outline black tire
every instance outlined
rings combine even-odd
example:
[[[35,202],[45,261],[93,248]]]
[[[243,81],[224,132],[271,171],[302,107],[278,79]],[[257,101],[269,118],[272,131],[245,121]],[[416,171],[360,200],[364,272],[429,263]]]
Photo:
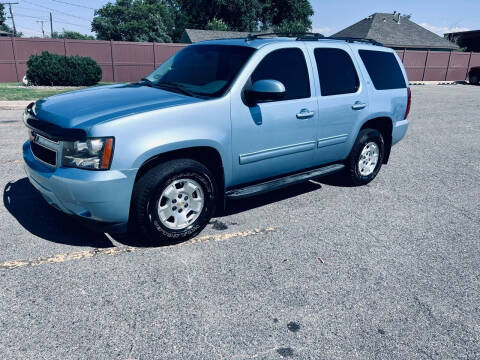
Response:
[[[349,156],[345,163],[347,180],[350,184],[355,186],[366,185],[374,179],[378,173],[382,165],[385,152],[385,146],[382,134],[377,129],[368,129],[368,128],[360,131]],[[366,176],[361,174],[359,164],[361,152],[369,142],[374,142],[378,147],[379,151],[377,163],[372,173]]]
[[[185,241],[197,235],[208,223],[215,211],[218,189],[213,175],[207,167],[196,161],[189,159],[176,159],[161,164],[151,169],[138,180],[134,186],[131,206],[129,230],[130,234],[134,232],[154,244],[165,245]],[[204,197],[204,205],[197,219],[184,229],[179,230],[169,228],[162,223],[156,209],[162,193],[167,186],[180,179],[191,179],[201,186]]]
[[[478,85],[480,81],[480,76],[476,74],[470,74],[469,77],[469,83],[472,85]]]

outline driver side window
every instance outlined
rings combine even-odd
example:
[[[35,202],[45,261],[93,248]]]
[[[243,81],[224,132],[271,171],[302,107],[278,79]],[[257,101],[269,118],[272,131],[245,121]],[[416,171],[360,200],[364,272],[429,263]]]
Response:
[[[308,70],[304,54],[302,50],[298,48],[287,48],[273,51],[267,55],[259,64],[253,73],[251,77],[252,84],[260,80],[275,80],[279,81],[285,86],[286,90],[285,96],[282,101],[287,100],[307,98],[311,96],[310,84]]]

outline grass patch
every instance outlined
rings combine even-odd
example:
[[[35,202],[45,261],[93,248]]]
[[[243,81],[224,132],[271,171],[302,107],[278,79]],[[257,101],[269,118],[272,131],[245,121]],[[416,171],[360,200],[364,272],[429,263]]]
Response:
[[[84,88],[82,87],[70,87],[66,88],[58,87],[27,87],[21,86],[21,83],[0,83],[0,101],[28,100],[35,100],[66,92],[72,91]],[[98,85],[105,85],[109,83],[99,83]]]

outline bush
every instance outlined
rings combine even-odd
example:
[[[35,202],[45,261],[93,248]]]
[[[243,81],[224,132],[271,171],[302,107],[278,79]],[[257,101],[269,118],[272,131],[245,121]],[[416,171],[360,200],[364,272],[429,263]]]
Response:
[[[102,79],[102,71],[99,65],[92,59],[88,57],[76,56],[66,56],[54,54],[45,51],[38,55],[31,55],[27,63],[28,69],[26,75],[29,81],[34,85],[59,86],[89,86],[97,84]]]

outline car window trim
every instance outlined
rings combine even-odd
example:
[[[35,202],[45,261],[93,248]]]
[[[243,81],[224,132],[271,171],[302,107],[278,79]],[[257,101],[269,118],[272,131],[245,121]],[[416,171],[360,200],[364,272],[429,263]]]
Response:
[[[376,92],[377,91],[386,91],[399,90],[408,88],[408,82],[409,81],[405,80],[405,76],[400,65],[397,58],[393,52],[388,51],[374,50],[361,48],[357,50],[358,54],[358,56],[372,85]],[[405,83],[405,86],[401,87],[383,89],[379,89],[376,87],[374,82],[362,57],[360,53],[361,51],[370,52],[384,53],[388,54],[392,54],[396,62],[397,62],[398,68],[400,72],[401,73]]]
[[[356,65],[354,59],[350,53],[346,50],[342,48],[333,46],[331,47],[314,47],[312,52],[313,54],[313,60],[315,61],[315,65],[317,69],[318,80],[319,82],[319,87],[320,97],[344,96],[354,95],[360,93],[362,89],[362,82],[359,75],[359,70]],[[318,70],[318,66],[317,61],[315,55],[315,50],[317,50],[318,49],[333,49],[340,50],[346,53],[350,60],[355,72],[358,83],[358,84],[357,88],[355,92],[351,92],[338,94],[324,95],[322,93],[320,73]]]
[[[276,48],[274,49],[263,56],[248,77],[242,89],[242,94],[246,90],[249,85],[253,85],[251,79],[253,74],[267,56],[277,51],[289,49],[298,49],[302,52],[307,72],[309,87],[310,96],[308,97],[297,98],[284,100],[284,99],[265,102],[260,103],[262,104],[285,103],[291,101],[295,101],[308,99],[312,99],[314,96],[314,94],[312,86],[311,75],[309,67],[309,59],[307,59],[305,49],[299,46],[288,46],[290,47]]]

